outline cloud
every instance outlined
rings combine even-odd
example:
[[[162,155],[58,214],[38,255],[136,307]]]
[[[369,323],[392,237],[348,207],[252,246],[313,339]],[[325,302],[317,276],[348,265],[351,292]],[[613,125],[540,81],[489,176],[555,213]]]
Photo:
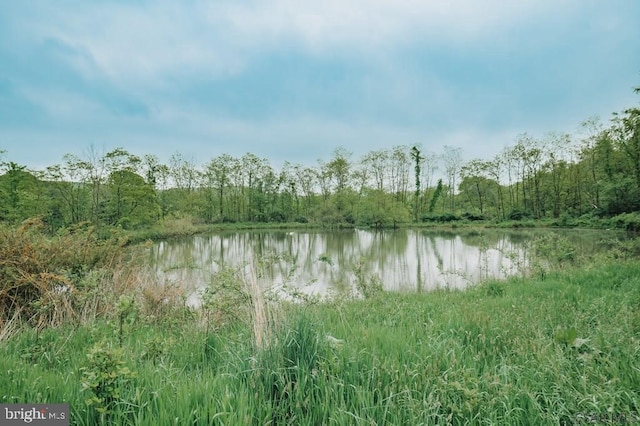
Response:
[[[32,17],[18,18],[30,33],[32,41],[55,40],[82,54],[67,60],[83,75],[100,72],[112,81],[146,86],[163,83],[167,85],[178,78],[224,78],[243,72],[252,60],[267,51],[286,49],[299,49],[311,54],[325,55],[348,54],[376,56],[405,44],[478,43],[526,24],[548,11],[549,1],[522,0],[518,2],[461,0],[328,0],[317,2],[290,0],[256,1],[215,1],[194,0],[183,2],[158,0],[137,2],[61,2],[68,7],[60,7],[60,3],[37,2],[38,7],[31,10]],[[556,11],[576,2],[565,0],[552,3]]]
[[[253,2],[243,7],[235,8],[231,14],[236,29],[243,34],[251,34],[251,40],[258,34],[270,34],[277,39],[298,39],[308,47],[324,50],[344,46],[352,48],[378,48],[415,41],[415,37],[423,37],[426,42],[430,40],[446,41],[477,40],[479,36],[513,27],[534,17],[544,9],[539,1],[506,2],[497,0],[486,0],[482,2],[471,0],[364,0],[355,1],[327,0],[320,2],[302,2],[294,0],[279,0],[270,2]]]
[[[570,131],[581,120],[593,114],[606,114],[638,101],[630,87],[640,85],[638,55],[633,55],[640,39],[634,20],[639,7],[633,3],[565,0],[347,0],[302,1],[286,0],[125,0],[86,2],[75,0],[34,0],[0,3],[0,141],[11,155],[21,148],[26,158],[36,158],[29,144],[54,144],[64,153],[83,149],[91,143],[161,154],[180,151],[203,159],[231,149],[234,156],[249,151],[271,158],[307,162],[326,157],[340,144],[356,152],[420,142],[432,152],[445,145],[460,146],[469,157],[490,157],[524,131],[539,134],[549,130]]]

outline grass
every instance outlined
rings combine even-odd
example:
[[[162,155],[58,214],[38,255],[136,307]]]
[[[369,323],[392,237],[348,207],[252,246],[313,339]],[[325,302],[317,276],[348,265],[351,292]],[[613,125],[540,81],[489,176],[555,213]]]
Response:
[[[450,222],[410,222],[398,224],[397,227],[415,229],[433,229],[450,230],[490,228],[515,229],[524,228],[569,228],[592,229],[616,229],[637,232],[640,228],[638,214],[632,213],[608,218],[601,218],[590,215],[586,215],[576,218],[565,216],[556,219],[552,218],[516,220],[489,220],[471,221],[464,219],[457,220]],[[128,243],[138,243],[150,240],[158,240],[180,238],[203,234],[225,231],[256,230],[296,230],[323,229],[323,223],[311,222],[306,223],[292,222],[279,223],[271,222],[241,222],[208,224],[198,223],[192,218],[171,218],[162,221],[152,227],[128,232]],[[348,224],[348,229],[355,226]]]
[[[283,319],[273,324],[268,344],[257,346],[251,322],[238,321],[213,330],[202,326],[194,316],[174,309],[161,318],[129,314],[122,329],[117,312],[105,318],[40,330],[25,328],[0,341],[0,403],[29,402],[69,402],[73,425],[107,424],[165,425],[172,424],[473,424],[548,425],[589,423],[592,419],[631,424],[640,420],[640,264],[626,261],[546,274],[544,279],[515,279],[504,282],[490,282],[463,292],[441,291],[424,294],[381,293],[365,300],[346,300],[306,305],[283,305]],[[97,365],[96,354],[110,359]],[[98,404],[94,398],[100,391],[105,398]],[[100,377],[116,378],[111,382],[98,382]]]

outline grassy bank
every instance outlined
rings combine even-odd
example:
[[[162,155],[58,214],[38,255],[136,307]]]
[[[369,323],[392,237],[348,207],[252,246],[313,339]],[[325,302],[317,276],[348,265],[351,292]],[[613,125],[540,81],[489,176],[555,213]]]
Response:
[[[421,222],[398,223],[399,228],[424,229],[446,229],[489,228],[511,229],[530,228],[570,228],[593,229],[617,229],[636,233],[640,231],[640,214],[632,213],[619,215],[609,218],[602,218],[591,215],[575,218],[564,216],[559,218],[508,220],[497,221],[493,220],[469,220],[461,216],[448,215],[434,216],[432,220]],[[129,243],[137,243],[149,240],[157,240],[187,237],[195,235],[227,231],[258,230],[332,229],[358,227],[358,225],[344,223],[340,224],[332,223],[307,223],[291,222],[287,223],[259,222],[203,224],[194,223],[191,218],[166,219],[151,227],[128,232]]]
[[[490,282],[464,292],[439,291],[426,294],[381,294],[368,300],[345,300],[324,304],[284,306],[272,311],[261,345],[256,344],[253,322],[241,317],[229,322],[219,321],[220,310],[203,313],[156,303],[156,312],[123,297],[110,316],[46,329],[19,329],[0,339],[0,403],[25,402],[69,402],[73,424],[368,424],[589,424],[593,419],[631,424],[640,420],[640,264],[620,262],[546,275],[544,279],[515,279],[505,282]],[[4,323],[3,331],[20,325]]]

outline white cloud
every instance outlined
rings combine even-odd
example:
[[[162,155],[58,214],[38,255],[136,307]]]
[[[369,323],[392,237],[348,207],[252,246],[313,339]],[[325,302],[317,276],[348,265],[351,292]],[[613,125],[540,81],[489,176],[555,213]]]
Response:
[[[575,0],[548,1],[522,0],[517,2],[498,0],[335,0],[314,1],[286,0],[233,2],[197,0],[186,2],[161,0],[134,4],[82,2],[73,9],[44,2],[41,12],[46,18],[46,22],[28,22],[28,27],[41,37],[52,37],[89,55],[101,71],[113,81],[152,85],[182,76],[186,78],[200,77],[219,78],[242,71],[255,54],[289,45],[316,54],[347,52],[351,54],[372,54],[406,43],[429,44],[443,42],[472,44],[503,33],[537,18],[542,14],[562,13],[563,5],[574,4]],[[81,64],[77,66],[81,72],[95,71]]]
[[[358,0],[326,0],[319,2],[292,0],[276,0],[267,2],[254,2],[230,9],[229,16],[239,34],[255,36],[266,35],[268,39],[299,39],[308,47],[321,49],[345,46],[360,48],[377,48],[407,42],[437,40],[472,42],[522,24],[537,17],[544,12],[549,13],[552,6],[555,13],[559,13],[568,0],[557,2],[526,0],[515,2],[500,0]]]

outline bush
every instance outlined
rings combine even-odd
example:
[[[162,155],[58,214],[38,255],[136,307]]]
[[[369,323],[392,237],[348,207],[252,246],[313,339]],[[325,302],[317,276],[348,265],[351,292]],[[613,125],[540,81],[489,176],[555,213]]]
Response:
[[[523,210],[517,209],[515,209],[511,211],[507,217],[510,220],[518,220],[529,219],[532,217],[531,213]]]
[[[278,210],[271,212],[269,219],[271,222],[282,223],[286,222],[286,216],[282,211]]]
[[[446,213],[441,215],[437,217],[437,221],[440,222],[446,223],[448,222],[459,221],[461,217],[459,217],[454,214],[450,213]]]
[[[627,213],[621,214],[611,218],[610,222],[613,227],[624,229],[628,231],[636,232],[640,232],[640,213],[633,212],[635,213]]]
[[[463,218],[469,221],[482,221],[486,220],[486,216],[482,214],[470,213],[471,212],[466,212],[462,214],[462,218]]]
[[[82,368],[82,389],[89,392],[91,396],[86,400],[87,406],[93,406],[100,415],[99,419],[105,420],[115,409],[117,405],[128,401],[124,399],[125,388],[129,387],[136,375],[125,365],[123,349],[115,349],[101,343],[91,348],[87,354],[88,361],[87,366]]]
[[[84,280],[92,271],[112,266],[121,260],[126,239],[113,237],[107,240],[101,240],[96,234],[93,227],[87,224],[82,224],[61,231],[53,237],[47,236],[43,231],[45,226],[40,219],[33,219],[24,222],[19,228],[0,227],[0,320],[10,318],[17,314],[31,320],[37,327],[51,322],[59,322],[66,316],[73,316],[77,307],[73,305],[77,294],[82,291]]]
[[[460,217],[457,216],[451,213],[443,213],[445,214],[437,215],[430,214],[422,216],[422,221],[425,222],[433,222],[446,223],[460,220]]]

